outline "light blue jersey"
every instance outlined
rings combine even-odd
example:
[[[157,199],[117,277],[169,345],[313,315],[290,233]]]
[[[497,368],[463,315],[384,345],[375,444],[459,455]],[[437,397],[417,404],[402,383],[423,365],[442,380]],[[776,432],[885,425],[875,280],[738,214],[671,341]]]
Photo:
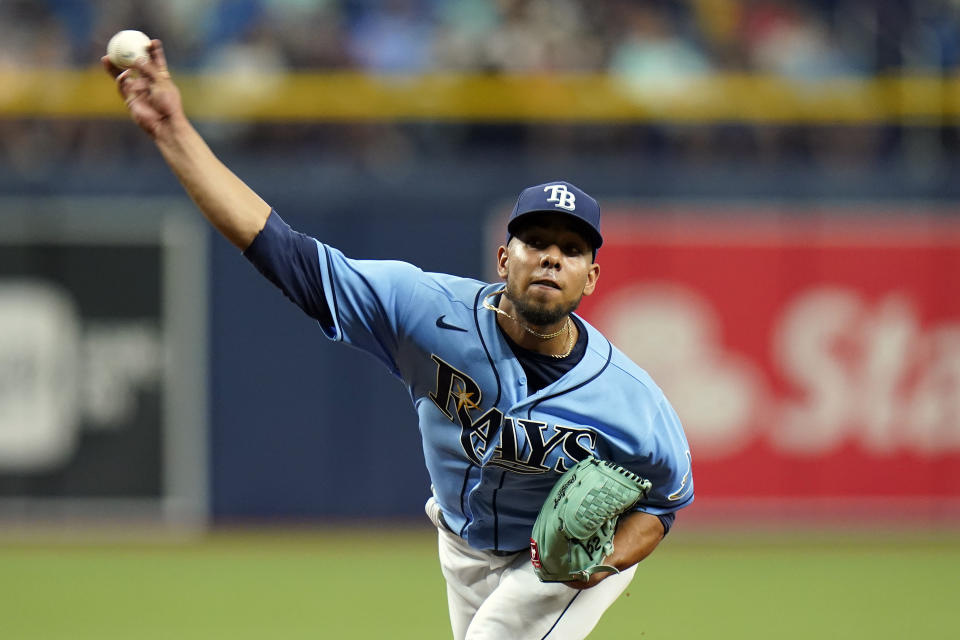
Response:
[[[656,515],[671,513],[693,502],[693,485],[689,447],[676,413],[653,380],[594,328],[580,318],[587,334],[587,350],[578,364],[551,385],[528,395],[526,374],[497,325],[496,315],[481,303],[502,286],[449,275],[425,272],[405,262],[350,260],[338,250],[290,231],[275,212],[246,255],[308,313],[318,318],[326,336],[372,354],[405,384],[418,415],[426,466],[446,524],[475,548],[517,552],[528,547],[531,529],[545,497],[561,473],[588,455],[617,462],[652,482],[653,488],[637,509]]]

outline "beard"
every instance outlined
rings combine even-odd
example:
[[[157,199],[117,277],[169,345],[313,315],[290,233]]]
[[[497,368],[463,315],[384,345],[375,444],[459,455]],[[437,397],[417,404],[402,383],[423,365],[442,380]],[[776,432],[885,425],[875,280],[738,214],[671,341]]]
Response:
[[[567,304],[560,303],[546,304],[532,300],[517,291],[517,287],[512,286],[508,276],[506,283],[504,294],[513,305],[519,317],[526,321],[529,325],[541,327],[555,324],[577,309],[582,299],[582,296]]]

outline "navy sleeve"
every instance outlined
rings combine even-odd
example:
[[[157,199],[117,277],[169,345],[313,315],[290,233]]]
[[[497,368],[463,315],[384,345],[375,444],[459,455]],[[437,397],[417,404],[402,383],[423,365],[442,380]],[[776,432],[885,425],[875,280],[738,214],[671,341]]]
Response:
[[[271,211],[264,227],[243,254],[262,274],[305,312],[325,326],[333,325],[331,313],[325,298],[319,261],[319,252],[317,240],[291,229],[275,211]]]
[[[668,534],[674,522],[676,516],[676,512],[671,512],[669,513],[656,515],[663,526],[664,530],[664,537]]]

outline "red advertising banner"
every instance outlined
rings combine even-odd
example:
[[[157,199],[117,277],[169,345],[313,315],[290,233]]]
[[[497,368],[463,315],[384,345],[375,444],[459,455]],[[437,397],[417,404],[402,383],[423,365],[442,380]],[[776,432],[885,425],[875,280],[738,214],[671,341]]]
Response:
[[[954,511],[960,497],[960,222],[944,217],[851,217],[849,211],[816,211],[798,217],[762,211],[707,216],[671,210],[605,212],[600,282],[596,294],[584,299],[579,311],[655,378],[676,408],[690,437],[698,499],[755,501],[873,499],[876,504],[897,504],[943,511]]]

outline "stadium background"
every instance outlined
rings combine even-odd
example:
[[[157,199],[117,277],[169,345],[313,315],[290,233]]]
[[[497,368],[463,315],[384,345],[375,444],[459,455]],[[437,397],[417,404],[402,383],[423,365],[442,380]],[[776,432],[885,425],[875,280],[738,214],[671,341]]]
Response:
[[[445,637],[443,592],[421,508],[428,488],[413,414],[403,390],[373,360],[323,340],[313,324],[205,227],[150,143],[133,127],[97,61],[114,30],[135,27],[163,40],[190,114],[218,154],[293,225],[357,257],[406,259],[428,270],[487,277],[503,218],[522,187],[562,176],[597,196],[610,212],[602,291],[582,309],[660,379],[691,433],[699,497],[595,637],[952,637],[958,621],[947,600],[957,567],[960,425],[960,257],[956,173],[960,7],[953,2],[773,1],[604,2],[492,0],[105,2],[0,0],[0,501],[0,608],[15,637],[378,637]]]

